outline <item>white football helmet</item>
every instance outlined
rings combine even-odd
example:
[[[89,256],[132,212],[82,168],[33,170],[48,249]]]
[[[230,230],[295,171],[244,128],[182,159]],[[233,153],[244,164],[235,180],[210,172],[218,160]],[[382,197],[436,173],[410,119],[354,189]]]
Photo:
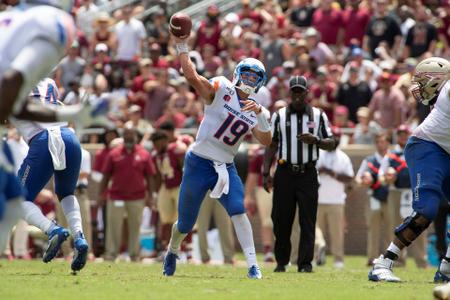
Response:
[[[425,105],[432,105],[434,104],[441,89],[450,78],[450,64],[447,59],[439,58],[441,57],[430,57],[420,62],[416,67],[412,79],[410,91],[414,98]]]
[[[266,81],[267,77],[265,68],[263,64],[259,60],[252,58],[246,58],[241,61],[236,67],[233,74],[233,84],[245,93],[251,95],[249,94],[257,93],[259,89],[263,86]],[[254,81],[246,80],[241,77],[248,72],[256,74],[258,78]]]

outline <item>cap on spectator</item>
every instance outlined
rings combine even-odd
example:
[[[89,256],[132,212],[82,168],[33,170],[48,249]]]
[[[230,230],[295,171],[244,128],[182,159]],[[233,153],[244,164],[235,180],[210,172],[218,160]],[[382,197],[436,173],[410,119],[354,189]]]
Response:
[[[151,64],[151,60],[147,58],[142,58],[144,59],[141,59],[139,63],[140,67],[150,66]]]
[[[361,107],[357,110],[357,116],[360,117],[368,118],[369,117],[369,113],[370,111],[368,107],[363,107],[365,106]]]
[[[313,37],[318,36],[319,33],[318,32],[315,28],[311,27],[309,27],[305,32],[305,36],[308,37]]]
[[[207,15],[210,16],[215,16],[219,15],[220,12],[218,7],[215,5],[210,5],[209,7],[208,5],[207,11]]]
[[[398,132],[396,133],[404,132],[409,133],[407,134],[411,133],[411,130],[409,126],[405,124],[402,124],[398,126],[396,130]]]
[[[247,18],[243,19],[241,22],[241,26],[244,27],[249,27],[253,25],[253,21],[251,19]]]
[[[131,105],[128,110],[128,113],[132,113],[141,112],[141,107],[138,105],[134,105],[136,104],[132,105]]]
[[[95,47],[95,51],[96,53],[103,52],[108,52],[108,46],[104,43],[98,43]]]
[[[363,51],[360,47],[356,47],[352,49],[351,54],[352,58],[354,56],[361,56],[363,55]]]
[[[111,25],[115,22],[114,21],[107,12],[100,12],[98,16],[95,20],[96,24],[97,25],[101,23],[108,23],[106,24]]]
[[[317,76],[326,76],[327,74],[327,70],[325,66],[322,66],[318,68],[317,71]]]
[[[231,23],[236,24],[239,22],[239,16],[235,13],[229,13],[224,17],[226,18],[224,18],[227,23]]]
[[[70,48],[77,49],[81,46],[80,45],[78,41],[76,40],[75,39],[72,43]]]
[[[289,82],[289,88],[292,89],[296,87],[299,87],[305,90],[307,89],[307,79],[303,76],[292,76]]]
[[[349,111],[347,107],[342,105],[340,105],[335,108],[334,113],[338,115],[348,115],[349,113]]]
[[[295,68],[295,62],[293,61],[287,60],[289,61],[285,61],[282,65],[283,68],[286,69],[291,69]]]

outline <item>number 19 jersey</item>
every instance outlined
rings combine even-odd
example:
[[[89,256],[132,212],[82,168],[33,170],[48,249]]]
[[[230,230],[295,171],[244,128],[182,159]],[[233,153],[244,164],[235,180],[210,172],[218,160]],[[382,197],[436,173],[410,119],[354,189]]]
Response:
[[[215,91],[215,96],[211,105],[205,105],[204,118],[201,123],[197,135],[195,143],[193,145],[192,151],[199,156],[218,162],[225,163],[231,163],[243,139],[257,124],[256,114],[253,112],[247,112],[241,111],[241,107],[240,100],[234,85],[226,78],[222,76],[210,79],[210,81]],[[251,96],[247,99],[253,100]]]

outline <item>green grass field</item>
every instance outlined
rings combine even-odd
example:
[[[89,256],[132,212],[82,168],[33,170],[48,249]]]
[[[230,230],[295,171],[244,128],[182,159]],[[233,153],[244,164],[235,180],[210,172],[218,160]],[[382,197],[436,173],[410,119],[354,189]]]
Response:
[[[297,273],[295,267],[291,267],[287,273],[273,273],[273,265],[263,265],[263,280],[247,280],[245,267],[217,266],[206,266],[179,264],[175,276],[168,278],[161,276],[161,264],[111,263],[89,263],[79,275],[70,275],[70,262],[53,262],[45,264],[38,260],[29,262],[21,261],[0,261],[0,300],[11,300],[15,299],[26,300],[51,299],[66,300],[72,299],[81,300],[93,299],[98,300],[109,299],[131,300],[146,299],[193,299],[197,300],[244,299],[366,299],[432,299],[433,279],[434,269],[418,270],[412,261],[408,261],[408,268],[396,268],[396,274],[406,282],[400,284],[367,282],[367,270],[364,257],[347,257],[345,270],[336,270],[331,267],[331,263],[323,267],[317,267],[312,274]]]

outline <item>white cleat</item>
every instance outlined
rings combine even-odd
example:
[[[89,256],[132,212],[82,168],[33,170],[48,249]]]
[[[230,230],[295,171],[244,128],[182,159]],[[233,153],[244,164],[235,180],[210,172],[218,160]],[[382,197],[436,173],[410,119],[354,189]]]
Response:
[[[254,265],[250,267],[248,271],[247,277],[251,279],[262,279],[262,274],[260,268],[256,265]]]
[[[447,284],[434,287],[433,294],[436,299],[443,300],[449,300],[450,298],[450,283],[447,283]]]
[[[391,260],[386,258],[385,259],[383,255],[380,255],[380,257],[376,259],[375,258],[373,262],[374,264],[372,269],[368,274],[368,279],[371,281],[380,282],[378,281],[395,282],[401,282],[401,279],[397,277],[393,274],[392,268],[394,262]]]

